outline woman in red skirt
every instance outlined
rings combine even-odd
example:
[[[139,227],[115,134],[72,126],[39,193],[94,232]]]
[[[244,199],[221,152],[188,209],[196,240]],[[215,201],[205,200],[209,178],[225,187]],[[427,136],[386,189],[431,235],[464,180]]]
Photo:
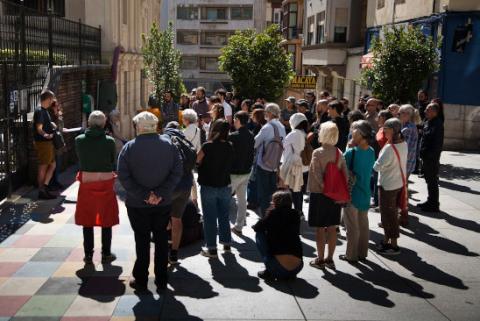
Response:
[[[115,142],[113,138],[105,134],[104,128],[107,117],[100,111],[95,111],[90,114],[88,121],[89,127],[84,134],[77,137],[75,142],[80,168],[77,178],[80,184],[75,215],[75,223],[83,227],[85,257],[83,261],[87,264],[92,264],[94,249],[94,237],[93,226],[102,227],[102,263],[109,263],[115,260],[116,256],[111,251],[112,226],[119,224],[119,213],[117,199],[114,190],[116,153]]]

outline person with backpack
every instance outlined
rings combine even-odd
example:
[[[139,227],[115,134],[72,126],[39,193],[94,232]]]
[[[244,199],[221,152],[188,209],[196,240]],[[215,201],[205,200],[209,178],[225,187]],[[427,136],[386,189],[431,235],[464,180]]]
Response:
[[[257,189],[257,200],[259,204],[262,216],[264,216],[270,204],[272,195],[277,190],[277,171],[280,165],[280,162],[283,151],[283,141],[286,135],[284,125],[279,121],[280,113],[280,107],[274,103],[268,103],[265,109],[265,115],[267,122],[260,130],[255,139],[256,159],[255,174],[255,178]]]
[[[408,151],[407,143],[403,141],[401,134],[402,124],[397,118],[391,118],[384,123],[383,129],[387,138],[387,143],[381,151],[379,157],[374,166],[374,170],[378,172],[379,200],[381,219],[382,226],[384,230],[384,241],[377,245],[377,249],[381,254],[388,255],[398,255],[400,252],[397,242],[399,235],[399,200],[401,200],[402,189],[406,192],[406,175]]]
[[[283,143],[282,165],[280,169],[280,176],[285,184],[289,187],[292,194],[293,202],[295,210],[299,211],[303,216],[303,192],[305,189],[305,185],[308,179],[308,172],[313,150],[310,144],[305,143],[309,125],[306,116],[302,113],[297,113],[292,115],[289,120],[292,130],[286,137]]]
[[[235,114],[234,119],[234,126],[236,131],[229,135],[228,139],[232,144],[234,152],[234,158],[230,174],[231,182],[232,192],[236,194],[238,204],[237,211],[237,215],[234,227],[232,227],[232,232],[238,235],[242,235],[242,230],[245,224],[246,213],[247,209],[247,188],[252,167],[254,158],[254,135],[246,128],[249,118],[249,114],[245,111],[240,111]]]
[[[197,156],[198,172],[198,182],[200,186],[200,193],[202,205],[206,246],[202,249],[200,254],[209,258],[217,258],[217,230],[218,232],[219,240],[225,252],[231,252],[231,234],[229,218],[231,198],[231,180],[230,175],[233,162],[234,151],[232,146],[228,139],[230,127],[229,123],[225,119],[221,119],[214,122],[211,126],[211,132],[208,141],[202,147]]]
[[[309,170],[309,176],[307,188],[310,193],[310,197],[308,217],[309,226],[316,228],[317,258],[310,262],[310,266],[321,269],[327,267],[335,270],[333,258],[337,240],[337,227],[340,223],[341,211],[341,204],[349,201],[349,194],[347,184],[347,168],[345,160],[340,150],[335,146],[338,141],[339,131],[336,124],[330,121],[322,124],[319,133],[319,142],[322,146],[313,152],[312,158]],[[328,254],[325,258],[325,241],[328,240]]]
[[[157,133],[158,119],[155,115],[149,112],[141,112],[133,118],[137,133],[137,137],[125,144],[118,158],[118,177],[126,192],[126,204],[129,220],[134,232],[136,253],[136,258],[130,283],[131,287],[142,293],[147,292],[148,272],[150,261],[150,246],[152,233],[155,246],[154,262],[155,282],[158,291],[163,291],[167,288],[168,275],[167,271],[168,263],[168,238],[167,229],[170,219],[172,195],[183,174],[182,160],[179,151],[168,137]]]
[[[178,264],[178,251],[182,237],[183,228],[182,217],[188,202],[189,202],[193,183],[193,172],[192,172],[196,162],[196,149],[179,129],[178,123],[174,122],[170,122],[166,127],[164,134],[170,137],[171,141],[179,151],[182,160],[183,168],[183,172],[181,178],[172,195],[171,210],[171,246],[169,254],[169,264]]]
[[[372,129],[367,120],[360,120],[352,123],[351,129],[352,135],[350,146],[344,154],[349,171],[350,190],[352,199],[344,211],[344,220],[347,233],[347,245],[346,254],[338,256],[340,259],[352,263],[365,260],[368,253],[369,234],[368,211],[370,204],[371,193],[370,186],[370,180],[375,159],[375,153],[369,142],[373,135]]]

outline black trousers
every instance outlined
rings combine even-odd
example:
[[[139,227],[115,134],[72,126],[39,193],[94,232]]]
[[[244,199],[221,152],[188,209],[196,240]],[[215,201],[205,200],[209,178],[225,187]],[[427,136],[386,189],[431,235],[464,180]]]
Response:
[[[292,193],[292,197],[294,208],[294,209],[302,213],[303,213],[303,196],[306,192],[306,188],[308,179],[308,172],[304,172],[303,175],[303,179],[304,183],[302,187],[300,192],[294,192],[290,189],[291,195]]]
[[[92,256],[94,252],[94,227],[83,227],[84,247],[85,256]],[[110,255],[111,253],[112,227],[102,228],[102,255]]]
[[[435,206],[439,206],[439,168],[440,166],[439,159],[431,159],[423,158],[423,172],[425,180],[427,185],[428,193],[428,197],[427,202],[431,205]]]
[[[165,286],[168,280],[167,268],[168,262],[168,242],[167,227],[170,220],[170,216],[171,206],[161,206],[163,207],[137,208],[127,207],[128,216],[134,233],[136,248],[136,259],[132,274],[138,284],[147,285],[148,281],[150,258],[150,245],[152,232],[155,246],[154,263],[155,283],[159,286]]]

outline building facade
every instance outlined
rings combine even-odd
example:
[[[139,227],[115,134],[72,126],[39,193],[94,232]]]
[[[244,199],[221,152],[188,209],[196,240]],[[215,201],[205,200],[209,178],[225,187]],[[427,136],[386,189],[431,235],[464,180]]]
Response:
[[[102,27],[102,63],[112,64],[112,79],[116,80],[117,98],[117,107],[121,114],[121,129],[124,137],[132,137],[134,133],[131,121],[132,117],[141,109],[146,107],[148,96],[152,89],[151,85],[145,77],[143,72],[142,41],[141,37],[142,33],[148,33],[154,21],[159,23],[160,18],[161,0],[106,0],[102,1],[92,0],[65,0],[65,15],[68,19],[79,20],[89,25]]]
[[[302,52],[303,58],[303,64],[306,74],[317,75],[317,91],[326,90],[338,97],[346,97],[351,101],[356,100],[360,94],[360,88],[354,81],[359,78],[361,57],[363,53],[363,48],[366,25],[367,0],[327,0],[321,1],[305,0],[305,20]]]
[[[238,30],[251,29],[262,31],[266,26],[267,22],[265,18],[266,6],[266,1],[262,0],[173,0],[164,2],[162,10],[169,13],[164,15],[162,21],[162,28],[166,28],[170,21],[174,25],[176,46],[182,53],[182,60],[181,71],[184,82],[188,90],[200,86],[205,87],[208,94],[219,88],[231,89],[231,81],[228,75],[219,70],[218,58],[221,53],[220,49],[227,44],[228,38]]]
[[[391,25],[404,26],[411,25],[419,27],[426,36],[430,36],[439,44],[440,64],[440,71],[431,77],[424,85],[431,97],[438,97],[445,103],[445,142],[446,148],[459,149],[480,149],[480,92],[477,87],[480,82],[480,0],[427,0],[423,1],[409,0],[369,0],[365,52],[367,54],[372,40],[381,36],[383,27]]]

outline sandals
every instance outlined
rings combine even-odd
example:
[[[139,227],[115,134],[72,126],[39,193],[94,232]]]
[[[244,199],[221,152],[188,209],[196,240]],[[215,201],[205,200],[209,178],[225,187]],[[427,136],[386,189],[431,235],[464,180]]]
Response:
[[[316,258],[316,259],[309,262],[309,265],[312,267],[319,269],[325,269],[326,265],[325,261],[318,258]]]

